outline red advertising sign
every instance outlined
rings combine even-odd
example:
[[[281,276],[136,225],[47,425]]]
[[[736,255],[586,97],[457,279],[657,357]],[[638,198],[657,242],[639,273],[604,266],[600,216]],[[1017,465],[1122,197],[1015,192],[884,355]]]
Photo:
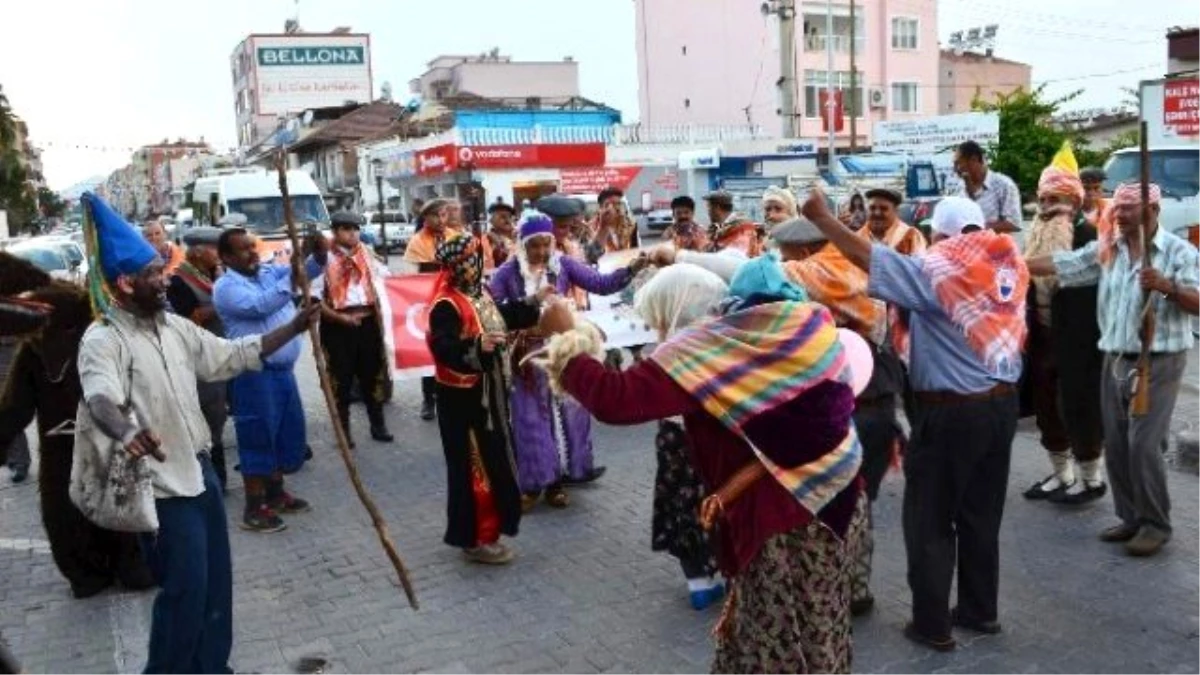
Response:
[[[829,89],[821,89],[819,93],[819,106],[821,111],[822,123],[822,129],[825,133],[829,131],[829,120],[831,106],[834,121],[834,131],[839,132],[843,131],[844,123],[843,94],[841,89],[833,90],[834,102],[832,107],[829,103]]]
[[[424,176],[441,174],[456,170],[456,146],[452,144],[447,144],[415,152],[415,173]]]
[[[563,193],[581,195],[596,194],[610,186],[626,191],[640,172],[642,167],[600,167],[587,169],[571,169],[562,171],[559,190]]]
[[[1195,136],[1200,135],[1200,79],[1192,78],[1173,81],[1167,81],[1164,85],[1163,103],[1165,127],[1178,136]]]
[[[468,146],[444,145],[416,152],[414,161],[416,174],[425,176],[445,173],[469,166],[474,169],[502,169],[543,167],[551,168],[604,166],[605,158],[605,145],[601,143],[583,144],[500,145],[490,146]]]

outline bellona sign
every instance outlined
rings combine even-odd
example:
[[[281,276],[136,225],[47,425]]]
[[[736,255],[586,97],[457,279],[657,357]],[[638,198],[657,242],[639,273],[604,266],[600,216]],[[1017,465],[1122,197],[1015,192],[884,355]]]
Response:
[[[303,46],[301,47],[259,47],[257,51],[257,60],[259,65],[264,67],[279,66],[360,66],[366,64],[365,49],[360,46]]]

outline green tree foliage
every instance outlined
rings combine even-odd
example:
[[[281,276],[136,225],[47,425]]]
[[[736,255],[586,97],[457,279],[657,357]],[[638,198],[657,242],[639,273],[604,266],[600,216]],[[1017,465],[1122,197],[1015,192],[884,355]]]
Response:
[[[1000,140],[988,145],[989,167],[1011,177],[1018,186],[1024,204],[1036,199],[1036,188],[1041,172],[1067,139],[1076,140],[1071,134],[1056,127],[1052,121],[1063,105],[1075,98],[1080,92],[1049,101],[1044,94],[1044,85],[1031,91],[1020,89],[1005,95],[997,95],[995,102],[987,102],[977,97],[972,104],[973,110],[998,113],[1000,122]]]
[[[0,209],[7,212],[10,228],[14,232],[19,231],[30,224],[36,212],[34,197],[26,182],[27,176],[22,160],[21,149],[17,147],[17,134],[16,121],[2,87],[0,85]]]
[[[62,217],[66,211],[67,205],[57,193],[45,187],[39,187],[37,194],[38,205],[42,216],[48,218],[53,218]]]

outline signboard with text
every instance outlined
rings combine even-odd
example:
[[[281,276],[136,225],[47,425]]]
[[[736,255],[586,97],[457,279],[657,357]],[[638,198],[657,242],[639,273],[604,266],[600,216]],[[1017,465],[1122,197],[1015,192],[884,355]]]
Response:
[[[1166,133],[1175,136],[1200,136],[1200,79],[1190,78],[1191,79],[1169,80],[1163,84],[1163,121]]]
[[[876,122],[874,126],[873,147],[874,151],[886,151],[920,153],[934,153],[957,145],[968,140],[973,140],[985,146],[999,140],[999,113],[975,112],[910,120]]]
[[[471,146],[442,145],[416,152],[414,159],[415,174],[423,176],[438,175],[468,167],[476,170],[534,168],[602,167],[605,160],[605,145],[601,143],[585,143],[581,144],[550,144]]]
[[[565,194],[596,194],[609,187],[614,187],[626,192],[641,170],[641,167],[633,167],[603,167],[580,169],[569,169],[561,172],[559,191]]]
[[[372,101],[372,81],[369,36],[364,34],[346,35],[304,35],[254,36],[248,58],[252,58],[257,82],[257,115],[270,115],[299,112],[308,109],[341,106],[348,102],[365,103]]]

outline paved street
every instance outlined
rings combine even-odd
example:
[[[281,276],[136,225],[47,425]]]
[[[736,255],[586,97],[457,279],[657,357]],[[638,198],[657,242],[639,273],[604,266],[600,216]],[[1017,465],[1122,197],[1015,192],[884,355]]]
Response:
[[[574,491],[572,507],[560,512],[541,507],[523,521],[516,564],[506,568],[470,567],[440,541],[444,522],[444,468],[436,426],[417,419],[418,386],[403,383],[389,413],[399,441],[389,447],[367,441],[361,409],[356,412],[360,467],[414,576],[422,609],[410,610],[336,456],[310,363],[305,363],[303,378],[316,459],[292,480],[295,491],[314,503],[315,511],[288,519],[290,529],[277,535],[254,535],[232,528],[236,587],[234,667],[242,672],[293,672],[302,657],[328,658],[331,672],[462,671],[515,672],[707,672],[712,654],[709,632],[720,608],[698,613],[689,608],[681,575],[673,559],[649,549],[650,505],[654,465],[651,427],[597,429],[598,456],[610,471],[596,486]],[[1002,553],[1002,636],[977,637],[961,632],[959,651],[945,656],[911,646],[899,633],[908,611],[899,518],[902,479],[890,475],[877,505],[876,613],[856,623],[854,670],[868,672],[1198,672],[1197,477],[1183,469],[1170,471],[1176,536],[1163,555],[1147,560],[1131,559],[1095,536],[1112,521],[1110,498],[1076,511],[1027,502],[1018,494],[1047,470],[1045,458],[1027,422],[1014,449]],[[45,547],[33,483],[13,487],[0,471],[0,630],[31,672],[138,672],[144,663],[151,595],[109,592],[87,601],[72,600]],[[1175,427],[1195,426],[1198,412],[1196,358],[1192,359]],[[238,520],[243,501],[240,489],[227,496],[230,523]]]

